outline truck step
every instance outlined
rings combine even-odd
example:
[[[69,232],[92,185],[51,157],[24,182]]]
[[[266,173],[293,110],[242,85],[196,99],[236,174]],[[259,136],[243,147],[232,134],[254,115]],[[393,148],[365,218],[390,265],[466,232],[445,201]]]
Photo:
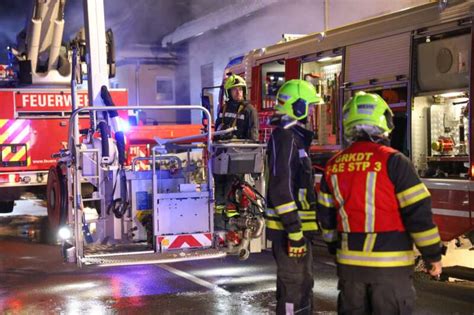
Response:
[[[217,258],[222,258],[226,256],[226,252],[216,249],[204,249],[202,250],[176,251],[164,253],[156,253],[151,251],[147,252],[115,254],[117,255],[96,255],[86,256],[81,260],[84,265],[109,266],[135,265],[150,264],[170,263],[194,260],[212,259]]]

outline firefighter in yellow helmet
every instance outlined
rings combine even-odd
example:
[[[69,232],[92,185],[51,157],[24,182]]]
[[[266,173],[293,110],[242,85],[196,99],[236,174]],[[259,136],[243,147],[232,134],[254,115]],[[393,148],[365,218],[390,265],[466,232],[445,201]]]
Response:
[[[215,126],[216,130],[222,130],[233,127],[237,127],[236,131],[228,135],[222,137],[222,139],[232,139],[230,138],[249,140],[258,141],[258,116],[255,107],[246,101],[246,97],[247,89],[245,80],[238,75],[232,74],[226,80],[224,84],[224,91],[226,98],[226,100],[219,111]]]
[[[389,135],[394,128],[391,110],[385,101],[377,94],[359,92],[343,106],[343,125],[345,137],[352,144],[327,162],[318,197],[318,217],[324,238],[331,253],[336,254],[339,283],[338,314],[411,314],[414,306],[415,293],[412,281],[414,258],[413,243],[417,246],[431,276],[438,276],[441,272],[441,244],[437,226],[433,223],[430,194],[418,176],[410,160],[401,153],[389,146]]]
[[[266,230],[267,236],[272,242],[272,250],[277,266],[277,314],[312,314],[312,292],[313,284],[312,259],[310,243],[317,231],[316,214],[316,199],[311,162],[308,153],[309,147],[314,136],[313,132],[305,129],[305,123],[312,105],[320,103],[321,99],[317,94],[314,86],[303,80],[290,80],[282,85],[277,94],[277,104],[275,108],[277,113],[272,122],[276,127],[272,133],[267,146],[269,173],[267,197],[266,222]]]
[[[226,79],[224,85],[224,89],[226,100],[220,109],[218,115],[215,125],[216,131],[223,130],[234,127],[238,128],[234,132],[217,137],[215,140],[228,140],[233,139],[248,140],[258,142],[258,131],[259,127],[258,116],[256,108],[246,101],[246,95],[247,89],[245,80],[240,76],[233,74]],[[216,207],[217,214],[223,213],[227,217],[237,215],[237,211],[233,205],[227,201],[227,196],[231,188],[235,175],[214,175],[215,181]],[[217,228],[222,228],[222,222],[216,219]]]

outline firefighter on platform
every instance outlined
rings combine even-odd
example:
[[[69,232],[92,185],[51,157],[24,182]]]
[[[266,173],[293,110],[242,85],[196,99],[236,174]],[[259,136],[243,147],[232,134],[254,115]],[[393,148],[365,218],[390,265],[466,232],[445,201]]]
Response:
[[[438,277],[441,272],[441,244],[437,226],[433,223],[430,194],[418,176],[410,160],[402,154],[389,146],[389,135],[393,128],[393,114],[385,101],[377,94],[359,92],[343,106],[343,121],[344,135],[351,145],[334,157],[327,164],[318,196],[318,218],[323,235],[330,252],[337,255],[337,259],[339,283],[338,314],[411,314],[414,306],[415,293],[412,281],[414,262],[413,241],[419,250],[430,274]]]
[[[314,133],[304,128],[311,106],[320,103],[321,99],[317,94],[314,86],[303,80],[290,80],[280,87],[277,96],[276,115],[272,120],[272,124],[276,125],[267,146],[268,158],[268,182],[266,220],[267,236],[272,242],[272,250],[277,266],[277,314],[312,314],[312,293],[313,283],[311,242],[317,230],[316,215],[316,200],[311,162],[308,152]]]
[[[229,140],[233,139],[248,140],[258,142],[258,132],[259,126],[257,110],[245,100],[247,90],[245,81],[242,77],[232,74],[226,80],[224,84],[224,90],[226,98],[225,102],[221,107],[215,125],[216,131],[223,130],[234,127],[238,128],[234,132],[220,136],[213,140]],[[238,214],[235,208],[231,203],[227,203],[227,196],[232,186],[234,175],[214,175],[215,180],[216,200],[216,211],[219,215],[225,212],[227,218]],[[219,225],[219,222],[215,222]]]

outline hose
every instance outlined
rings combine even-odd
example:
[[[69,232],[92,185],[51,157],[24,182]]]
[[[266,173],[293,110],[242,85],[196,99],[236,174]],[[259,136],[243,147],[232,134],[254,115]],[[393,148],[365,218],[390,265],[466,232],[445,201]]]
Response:
[[[101,138],[102,157],[109,157],[109,144],[108,137],[109,139],[108,130],[108,126],[106,122],[105,121],[101,121],[100,123],[99,121],[98,127]]]

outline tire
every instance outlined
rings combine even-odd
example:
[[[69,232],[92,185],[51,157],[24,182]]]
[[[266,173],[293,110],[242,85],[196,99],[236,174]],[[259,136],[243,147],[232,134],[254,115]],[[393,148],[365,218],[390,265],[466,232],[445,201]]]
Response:
[[[13,212],[13,210],[15,202],[13,201],[1,201],[0,204],[0,213],[9,213]]]
[[[66,223],[67,213],[67,188],[66,179],[62,172],[63,164],[59,164],[55,167],[51,167],[48,174],[47,191],[47,205],[48,217],[49,225],[51,229],[56,230],[62,225]]]

